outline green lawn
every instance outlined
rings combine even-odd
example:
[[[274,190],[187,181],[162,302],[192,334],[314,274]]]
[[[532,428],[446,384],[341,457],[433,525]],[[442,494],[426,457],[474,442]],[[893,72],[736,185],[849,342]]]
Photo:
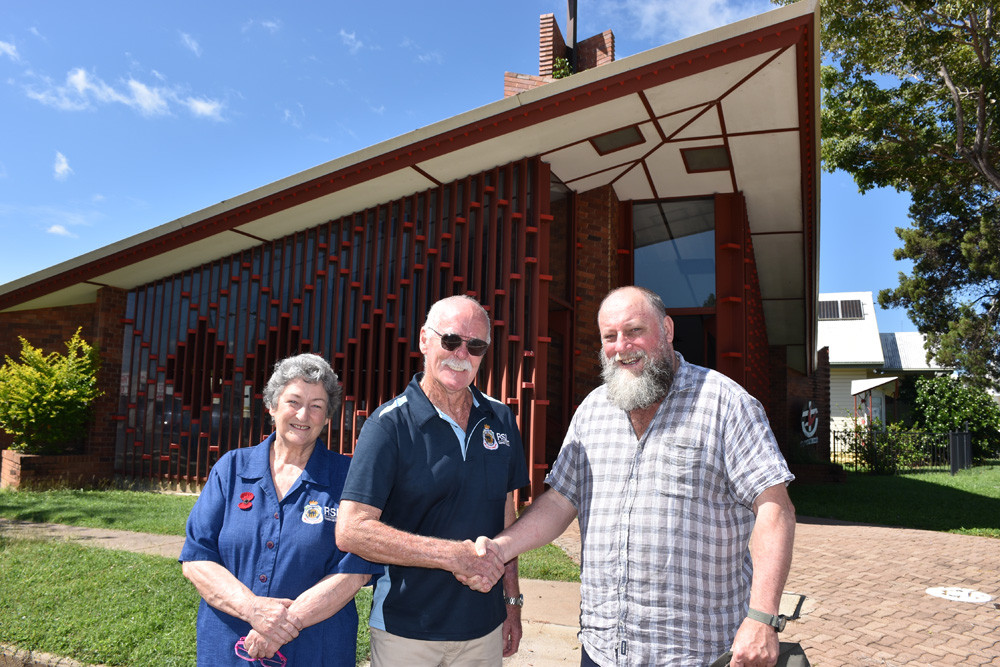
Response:
[[[5,586],[0,601],[0,642],[26,649],[66,656],[82,662],[137,667],[195,664],[195,621],[199,596],[182,575],[175,559],[107,550],[59,541],[13,540],[0,536],[0,582],[18,582],[17,586]],[[0,490],[0,516],[12,519],[183,536],[185,521],[195,501],[195,496],[116,490],[89,491],[58,489],[38,492]],[[579,581],[579,569],[559,548],[550,545],[523,555],[520,560],[521,577]],[[358,644],[359,662],[368,655],[368,615],[371,603],[371,588],[362,589],[358,596],[359,623]]]
[[[1000,538],[1000,463],[994,461],[987,465],[960,471],[954,476],[947,472],[913,473],[891,476],[880,476],[849,472],[847,484],[804,484],[793,482],[788,489],[798,515],[911,528]]]

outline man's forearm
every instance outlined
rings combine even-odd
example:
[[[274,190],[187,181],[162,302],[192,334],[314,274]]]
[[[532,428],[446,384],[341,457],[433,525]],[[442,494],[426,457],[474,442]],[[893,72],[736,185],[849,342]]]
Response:
[[[550,489],[537,498],[522,514],[518,520],[509,526],[494,539],[500,548],[503,559],[507,562],[525,552],[549,543],[563,533],[577,515],[576,510],[570,501],[556,491]]]
[[[756,521],[750,543],[750,551],[753,564],[753,575],[751,590],[750,607],[767,613],[777,614],[783,589],[790,569],[794,541],[795,523],[794,508],[788,498],[783,486],[780,491],[772,494],[759,504]]]

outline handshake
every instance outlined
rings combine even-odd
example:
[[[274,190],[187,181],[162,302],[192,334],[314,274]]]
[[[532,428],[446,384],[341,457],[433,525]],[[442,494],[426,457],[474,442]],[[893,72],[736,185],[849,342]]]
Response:
[[[459,582],[478,592],[486,593],[490,591],[502,577],[505,571],[506,559],[499,544],[494,540],[481,535],[474,543],[470,539],[456,544],[455,554],[452,563],[451,571]]]

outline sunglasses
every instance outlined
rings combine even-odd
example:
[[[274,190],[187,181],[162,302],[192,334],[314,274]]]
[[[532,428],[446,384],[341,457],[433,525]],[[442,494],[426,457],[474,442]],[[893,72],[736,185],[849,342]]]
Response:
[[[281,652],[278,650],[272,658],[262,658],[256,659],[250,656],[246,649],[244,643],[247,637],[242,637],[235,643],[235,652],[236,656],[243,660],[251,663],[255,665],[259,664],[263,667],[286,667],[288,661]]]
[[[440,337],[441,345],[443,349],[450,352],[457,350],[464,341],[469,354],[477,357],[484,355],[489,346],[489,342],[476,338],[465,338],[455,333],[442,334],[433,328],[428,326],[427,328]]]

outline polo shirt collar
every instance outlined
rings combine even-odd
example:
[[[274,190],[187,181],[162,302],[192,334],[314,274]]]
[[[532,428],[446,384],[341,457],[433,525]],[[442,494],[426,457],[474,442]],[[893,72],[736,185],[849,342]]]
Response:
[[[250,449],[250,453],[240,470],[238,475],[247,480],[259,480],[265,478],[270,479],[270,451],[275,441],[276,433],[271,433],[265,441]],[[318,455],[319,448],[325,445],[318,440],[310,458],[297,483],[308,483],[326,486],[331,486],[331,471],[329,463],[329,457]]]
[[[404,393],[416,419],[421,426],[425,424],[432,419],[439,417],[437,410],[420,386],[420,382],[425,375],[422,371],[413,376]],[[478,410],[485,413],[490,417],[497,418],[491,401],[482,394],[474,385],[469,385],[473,398],[473,410]]]

